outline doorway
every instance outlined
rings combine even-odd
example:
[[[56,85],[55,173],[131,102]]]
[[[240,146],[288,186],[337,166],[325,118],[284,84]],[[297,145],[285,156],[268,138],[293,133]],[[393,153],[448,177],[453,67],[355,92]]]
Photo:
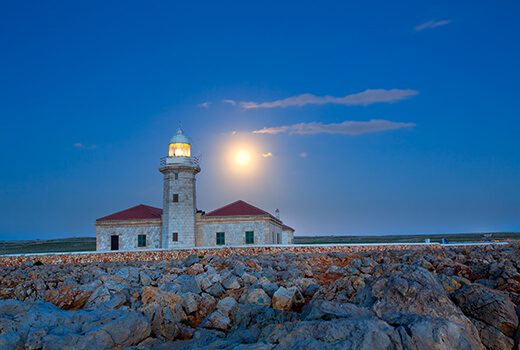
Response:
[[[117,235],[112,235],[111,237],[110,246],[110,250],[119,250],[119,236]]]

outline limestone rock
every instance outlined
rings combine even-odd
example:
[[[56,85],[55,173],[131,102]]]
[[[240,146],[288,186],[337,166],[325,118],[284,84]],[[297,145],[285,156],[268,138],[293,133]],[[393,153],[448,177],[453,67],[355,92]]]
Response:
[[[373,312],[367,308],[363,308],[351,303],[346,303],[322,300],[311,300],[303,309],[301,315],[302,319],[306,321],[317,320],[328,320],[340,318],[359,317],[369,317],[374,316]]]
[[[271,305],[271,299],[263,289],[253,289],[247,294],[245,299],[245,303],[249,305],[257,305],[266,307],[270,307]]]
[[[223,310],[217,310],[206,318],[201,325],[202,329],[203,328],[215,329],[224,331],[229,329],[231,325],[231,321],[227,312]]]
[[[465,314],[492,326],[496,328],[508,336],[513,337],[519,324],[519,319],[515,310],[515,305],[511,302],[509,298],[502,293],[490,290],[483,286],[477,284],[473,284],[461,288],[452,294],[453,299]]]
[[[395,313],[393,314],[387,314],[383,315],[383,319],[389,324],[396,328],[399,333],[402,341],[404,349],[457,349],[463,350],[484,349],[479,338],[475,337],[467,332],[466,327],[457,323],[425,315]]]
[[[514,340],[503,333],[494,327],[487,324],[483,322],[472,319],[479,333],[480,339],[487,349],[491,350],[495,350],[512,349],[514,345]]]
[[[230,290],[228,289],[234,290],[238,289],[241,287],[239,281],[235,276],[231,275],[227,276],[222,282],[222,285],[224,288]]]
[[[287,322],[277,326],[268,326],[263,330],[259,340],[263,341],[268,344],[278,344],[277,349],[305,349],[309,350],[322,349],[402,349],[399,333],[395,329],[382,320],[375,317],[366,318],[338,319],[327,322],[319,321]]]
[[[432,273],[422,268],[406,265],[402,265],[399,269],[384,274],[372,282],[354,298],[358,305],[370,308],[380,318],[383,314],[400,313],[426,315],[452,322],[463,326],[466,332],[474,344],[480,344],[477,330],[473,324],[453,303],[440,283]],[[474,349],[484,349],[481,344]]]

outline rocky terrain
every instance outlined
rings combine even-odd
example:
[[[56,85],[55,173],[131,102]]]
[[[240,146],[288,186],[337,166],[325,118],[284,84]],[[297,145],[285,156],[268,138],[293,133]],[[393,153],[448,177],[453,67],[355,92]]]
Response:
[[[42,265],[25,262],[19,267],[0,268],[0,349],[106,349],[119,348],[142,349],[437,349],[518,349],[520,290],[520,247],[517,243],[504,245],[456,247],[436,249],[421,247],[408,250],[390,250],[359,253],[327,253],[216,257],[195,255],[176,261]]]

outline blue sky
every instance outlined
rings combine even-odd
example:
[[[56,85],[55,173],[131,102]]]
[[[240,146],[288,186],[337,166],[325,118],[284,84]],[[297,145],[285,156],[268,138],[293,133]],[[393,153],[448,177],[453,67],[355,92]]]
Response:
[[[301,235],[327,235],[520,231],[519,66],[519,3],[515,1],[493,2],[485,1],[259,2],[73,2],[3,2],[0,17],[0,112],[2,123],[0,130],[0,240],[95,235],[94,219],[141,203],[162,207],[162,175],[158,172],[159,158],[167,154],[169,138],[175,133],[179,121],[202,155],[202,171],[198,176],[198,209],[210,211],[240,198],[271,212],[279,207],[283,220]],[[251,164],[240,167],[232,158],[242,149],[250,154]]]

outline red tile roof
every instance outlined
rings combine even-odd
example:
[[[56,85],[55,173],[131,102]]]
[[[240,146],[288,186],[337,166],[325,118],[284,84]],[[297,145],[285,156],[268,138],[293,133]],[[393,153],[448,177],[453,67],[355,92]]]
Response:
[[[160,219],[163,212],[163,210],[159,208],[149,206],[141,204],[130,208],[98,219],[96,221],[126,220],[152,219]]]
[[[273,216],[265,211],[247,203],[241,200],[237,201],[220,208],[210,212],[203,216],[210,217],[215,217],[238,216]]]
[[[284,224],[283,226],[282,224],[282,231],[289,230],[295,231],[293,228]]]

